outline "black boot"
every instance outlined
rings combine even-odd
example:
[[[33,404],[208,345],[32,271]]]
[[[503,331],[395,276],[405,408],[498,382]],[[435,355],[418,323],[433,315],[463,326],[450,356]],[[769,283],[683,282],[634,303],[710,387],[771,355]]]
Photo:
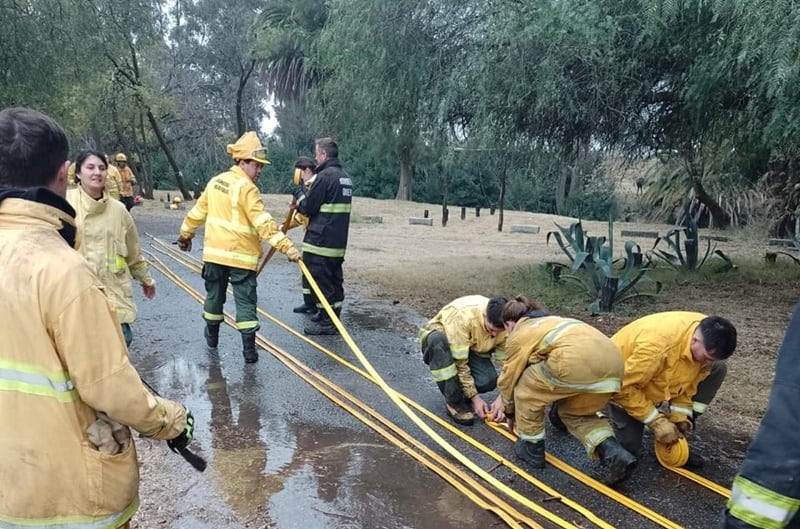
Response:
[[[625,480],[630,476],[637,464],[637,460],[635,456],[629,452],[613,437],[609,437],[596,447],[596,452],[603,464],[607,467],[608,473],[606,485],[615,485]]]
[[[560,417],[558,410],[558,401],[554,401],[551,405],[548,412],[548,416],[551,424],[558,430],[562,432],[569,432],[566,426]]]
[[[255,333],[248,333],[246,334],[242,334],[243,352],[244,359],[246,363],[254,363],[258,361],[258,353],[256,350],[256,346],[255,341],[256,337]]]
[[[307,335],[334,335],[338,334],[338,331],[327,314],[322,311],[319,312],[320,317],[318,321],[312,321],[304,326],[304,333]]]
[[[304,304],[297,306],[293,308],[293,313],[306,314],[313,314],[317,313],[317,306]]]
[[[207,323],[204,332],[204,336],[208,347],[214,349],[212,348],[217,348],[218,344],[219,333],[220,325]]]
[[[688,470],[698,470],[703,468],[704,464],[704,459],[700,453],[694,448],[690,447],[688,460],[683,467]]]
[[[518,438],[515,443],[514,447],[514,451],[517,457],[521,459],[531,467],[537,469],[541,469],[545,468],[545,444],[544,440],[534,443],[522,440]]]

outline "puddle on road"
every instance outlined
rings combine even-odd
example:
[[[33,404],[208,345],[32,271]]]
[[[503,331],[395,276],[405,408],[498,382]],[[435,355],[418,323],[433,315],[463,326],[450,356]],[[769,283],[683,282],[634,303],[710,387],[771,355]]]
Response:
[[[265,396],[265,386],[254,370],[245,370],[240,384],[230,387],[224,377],[217,356],[210,353],[205,390],[211,405],[210,415],[211,449],[203,453],[209,460],[208,475],[212,489],[217,489],[221,500],[235,512],[238,518],[281,528],[322,528],[340,529],[361,527],[402,528],[413,527],[417,529],[459,527],[481,518],[492,519],[450,486],[402,452],[368,432],[358,432],[333,426],[303,423],[296,417],[264,416],[259,400]]]

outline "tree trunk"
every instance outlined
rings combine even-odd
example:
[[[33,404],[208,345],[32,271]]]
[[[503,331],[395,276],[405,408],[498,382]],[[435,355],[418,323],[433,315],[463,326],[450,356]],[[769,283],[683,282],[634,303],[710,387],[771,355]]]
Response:
[[[500,192],[497,203],[499,211],[498,220],[498,231],[501,232],[503,231],[504,212],[504,201],[506,190],[506,165],[505,161],[504,161],[500,176]]]
[[[141,137],[139,152],[143,170],[142,179],[142,183],[140,187],[140,191],[143,197],[147,199],[153,200],[154,196],[153,192],[154,188],[154,182],[152,168],[152,164],[149,155],[149,150],[147,144],[147,139],[143,114],[140,110],[139,115],[139,130]]]
[[[247,83],[254,69],[256,63],[254,60],[249,62],[249,66],[243,70],[240,76],[236,95],[235,110],[236,115],[238,136],[243,135],[246,131],[247,128],[244,114],[243,103],[244,91]]]
[[[710,214],[711,226],[720,229],[724,229],[730,227],[731,221],[731,217],[705,190],[702,184],[701,179],[699,174],[692,170],[689,174],[692,186],[696,199],[708,209]]]
[[[169,147],[165,141],[159,126],[153,115],[151,110],[147,109],[147,116],[152,128],[167,159],[174,172],[174,176],[178,186],[185,200],[191,200],[192,196],[189,192],[184,183],[182,174],[173,156]]]
[[[409,149],[405,148],[401,148],[400,157],[400,180],[396,196],[396,200],[401,200],[406,201],[411,200],[414,170],[414,166]]]

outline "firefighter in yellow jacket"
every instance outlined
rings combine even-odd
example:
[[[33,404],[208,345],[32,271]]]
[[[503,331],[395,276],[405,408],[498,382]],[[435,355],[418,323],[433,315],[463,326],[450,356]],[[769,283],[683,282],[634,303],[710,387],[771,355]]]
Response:
[[[94,151],[82,151],[76,159],[78,188],[67,190],[67,200],[76,212],[76,221],[81,240],[79,251],[93,267],[103,285],[117,313],[126,343],[129,347],[133,337],[131,325],[136,319],[137,311],[132,291],[131,276],[138,281],[146,298],[151,299],[155,296],[155,282],[141,253],[137,229],[131,216],[122,203],[111,198],[108,193],[106,160],[104,154]]]
[[[236,143],[226,146],[236,165],[210,180],[196,204],[187,214],[180,229],[178,244],[182,251],[191,251],[191,240],[199,226],[205,223],[202,276],[205,281],[207,295],[204,306],[204,318],[206,322],[204,333],[208,347],[216,348],[218,344],[219,328],[224,318],[223,310],[228,282],[232,284],[236,308],[236,325],[242,336],[244,360],[249,364],[259,360],[255,345],[255,334],[259,327],[257,316],[257,292],[256,271],[262,251],[260,241],[264,240],[286,255],[292,261],[300,261],[301,254],[287,237],[279,229],[272,216],[265,210],[260,193],[255,184],[265,164],[269,164],[266,153],[254,131],[243,134]]]
[[[459,297],[447,305],[420,330],[419,337],[424,362],[429,366],[432,376],[445,399],[446,410],[455,423],[466,425],[473,425],[475,413],[482,419],[488,416],[496,422],[504,420],[502,403],[499,397],[489,406],[480,394],[496,389],[497,373],[492,361],[492,356],[499,364],[505,360],[505,334],[502,319],[502,311],[507,299],[501,297],[489,298],[477,295]]]
[[[0,270],[4,271],[0,289],[0,410],[4,422],[0,441],[0,527],[125,528],[139,506],[139,476],[136,452],[129,427],[152,439],[168,439],[172,447],[186,447],[193,431],[193,418],[179,403],[155,397],[147,390],[129,361],[116,316],[105,295],[101,284],[81,255],[73,250],[77,232],[72,209],[65,200],[68,144],[63,130],[51,119],[31,109],[12,108],[0,112]]]
[[[693,312],[665,312],[645,316],[625,326],[613,336],[612,340],[622,352],[625,362],[625,373],[622,387],[608,407],[608,413],[617,437],[626,449],[635,454],[640,449],[644,425],[653,431],[656,441],[669,445],[674,443],[694,428],[696,418],[706,410],[726,376],[726,364],[721,361],[730,357],[736,348],[737,336],[735,327],[725,318]],[[692,449],[686,468],[699,468],[703,462],[702,457]]]
[[[607,421],[597,416],[621,384],[623,369],[622,355],[615,345],[600,331],[582,321],[549,315],[542,305],[524,296],[519,296],[505,305],[503,318],[508,335],[506,347],[506,360],[498,381],[498,385],[511,431],[516,427],[518,438],[515,444],[515,454],[533,468],[545,468],[545,408],[557,401],[559,415],[569,432],[582,442],[589,456],[594,459],[599,458],[607,468],[607,483],[614,484],[626,479],[636,465],[636,458],[620,445]]]
[[[115,156],[115,160],[119,174],[120,194],[120,200],[126,207],[129,212],[135,204],[134,198],[134,186],[137,181],[134,173],[128,164],[127,156],[120,152]]]

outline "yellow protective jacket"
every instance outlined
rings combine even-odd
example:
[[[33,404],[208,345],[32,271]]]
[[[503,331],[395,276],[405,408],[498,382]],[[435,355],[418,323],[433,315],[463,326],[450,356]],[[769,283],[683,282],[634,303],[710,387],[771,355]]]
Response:
[[[127,165],[122,168],[117,168],[120,176],[120,197],[133,197],[133,187],[136,182],[136,178],[131,168]]]
[[[104,192],[102,199],[94,200],[80,186],[67,191],[67,199],[76,212],[76,221],[81,242],[77,249],[87,260],[104,286],[121,323],[131,323],[136,320],[137,311],[132,292],[131,275],[142,285],[153,286],[155,282],[142,255],[137,230],[131,215],[122,203],[112,199]]]
[[[235,166],[211,179],[196,204],[187,214],[180,229],[180,235],[185,238],[192,238],[199,226],[206,223],[203,253],[203,261],[243,269],[256,271],[262,251],[260,240],[264,240],[283,253],[293,246],[291,242],[279,229],[272,216],[265,210],[261,196],[257,188],[240,167]]]
[[[507,338],[506,351],[507,356],[498,380],[498,387],[506,412],[514,413],[514,390],[525,369],[530,365],[544,362],[541,374],[555,387],[587,393],[614,393],[620,389],[623,371],[623,362],[621,352],[603,333],[591,326],[578,320],[554,316],[546,316],[534,318],[522,317]]]
[[[151,396],[129,361],[119,324],[102,286],[84,259],[58,235],[63,223],[73,224],[72,218],[61,209],[20,198],[5,198],[0,203],[0,309],[0,414],[3,424],[0,435],[0,527],[56,527],[60,529],[117,528],[134,514],[138,506],[138,464],[134,444],[129,441],[119,455],[102,454],[89,442],[86,431],[101,411],[114,420],[154,439],[176,438],[186,426],[185,410],[180,404]]]
[[[693,312],[665,312],[646,316],[630,323],[615,334],[612,339],[622,352],[625,362],[625,371],[622,390],[612,399],[632,417],[648,425],[659,413],[657,406],[663,402],[669,402],[671,413],[692,417],[693,413],[692,399],[696,393],[698,384],[708,376],[710,369],[695,361],[690,350],[690,343],[697,326],[707,315]]]
[[[505,352],[506,332],[502,332],[495,337],[491,336],[484,326],[484,320],[488,304],[489,298],[478,295],[471,295],[458,298],[442,308],[436,316],[423,326],[419,334],[420,344],[430,332],[436,330],[444,332],[448,340],[455,363],[459,381],[465,398],[470,399],[477,394],[476,386],[468,365],[469,351],[484,357],[493,356],[496,362],[501,363],[505,360]]]
[[[116,200],[120,200],[120,193],[122,186],[122,178],[118,168],[110,164],[107,168],[107,176],[105,189],[111,197]]]

